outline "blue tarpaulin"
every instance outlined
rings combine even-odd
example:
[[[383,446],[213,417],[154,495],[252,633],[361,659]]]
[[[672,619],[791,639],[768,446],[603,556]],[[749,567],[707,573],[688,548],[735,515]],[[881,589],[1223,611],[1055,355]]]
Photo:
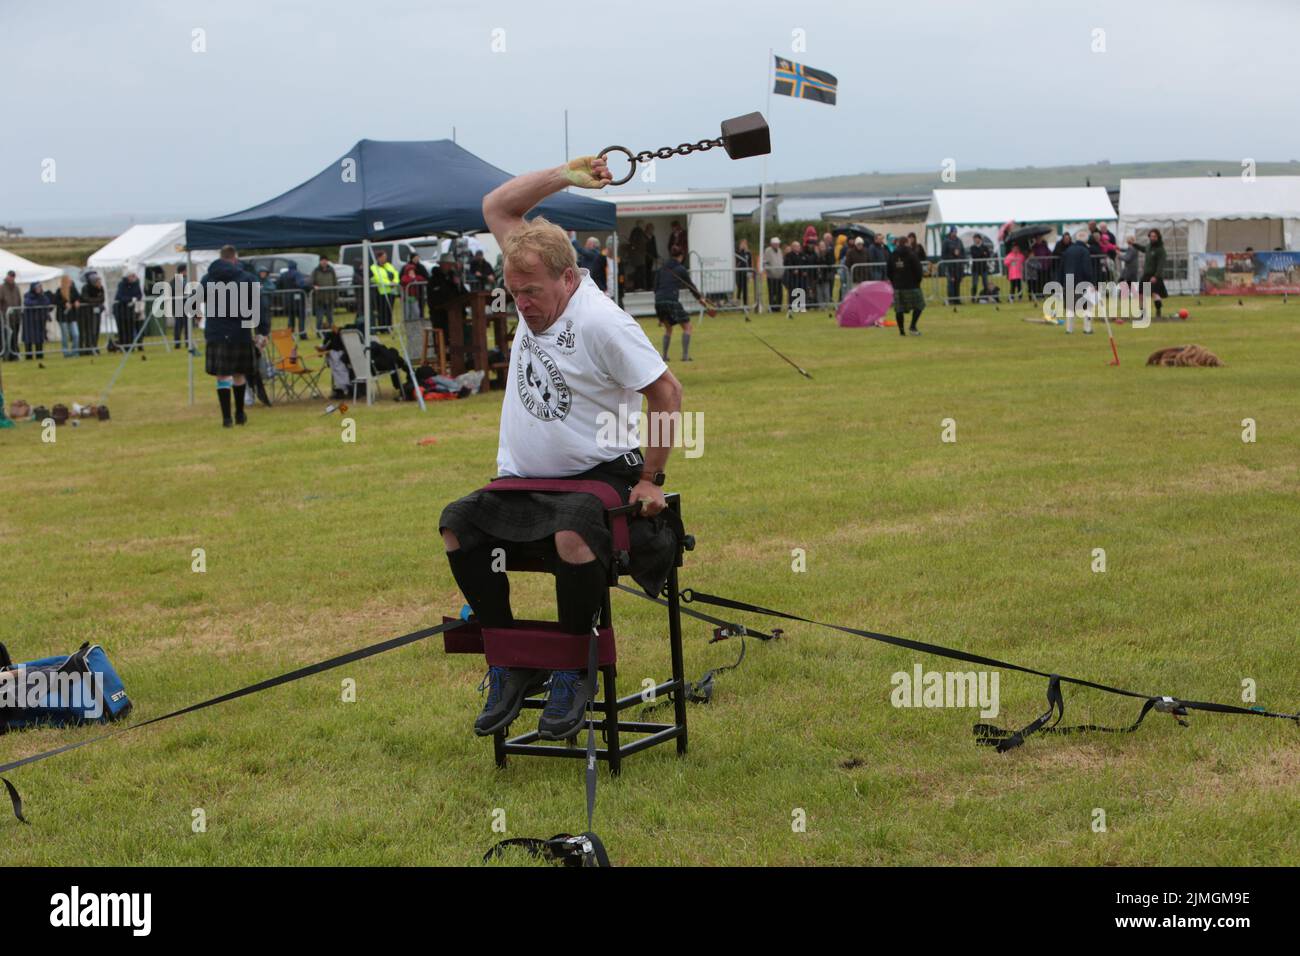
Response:
[[[212,249],[228,243],[245,250],[340,244],[370,240],[392,240],[441,233],[467,233],[486,230],[481,207],[484,196],[512,177],[449,140],[388,141],[360,140],[347,154],[312,178],[276,198],[240,212],[206,220],[186,220],[186,246],[191,249]],[[541,215],[569,230],[614,230],[616,204],[561,192],[541,202],[528,215]]]

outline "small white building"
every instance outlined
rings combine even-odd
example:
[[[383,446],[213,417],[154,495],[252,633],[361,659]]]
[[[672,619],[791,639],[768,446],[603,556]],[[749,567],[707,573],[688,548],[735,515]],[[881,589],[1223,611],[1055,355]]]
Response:
[[[1248,247],[1261,251],[1278,249],[1295,250],[1300,236],[1300,176],[1277,176],[1248,178],[1224,177],[1121,179],[1119,238],[1121,245],[1130,233],[1144,243],[1147,230],[1160,228],[1168,259],[1165,281],[1172,293],[1197,292],[1200,288],[1200,253],[1244,252]]]
[[[688,254],[685,263],[697,286],[708,295],[731,297],[735,293],[734,231],[730,192],[682,192],[621,195],[610,197],[616,202],[617,242],[623,260],[621,268],[628,270],[630,266],[626,258],[626,247],[631,233],[638,223],[653,224],[654,238],[660,263],[669,256],[668,239],[674,221],[686,229]],[[649,289],[625,293],[623,307],[633,315],[653,315],[653,276],[649,276]],[[579,245],[589,236],[595,236],[604,246],[611,237],[597,232],[580,232],[578,236]],[[689,293],[682,291],[682,303],[689,308],[695,304]]]

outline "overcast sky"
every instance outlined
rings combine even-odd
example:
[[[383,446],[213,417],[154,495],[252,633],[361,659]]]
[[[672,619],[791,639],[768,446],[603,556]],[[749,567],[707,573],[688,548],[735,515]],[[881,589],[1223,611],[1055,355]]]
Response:
[[[773,96],[769,115],[774,143],[767,176],[774,181],[871,171],[935,169],[949,156],[962,168],[1169,159],[1289,160],[1300,156],[1294,101],[1300,5],[1286,0],[1070,2],[789,2],[471,2],[346,3],[324,0],[200,3],[187,0],[0,0],[6,118],[0,130],[0,221],[153,213],[204,216],[236,211],[278,194],[330,165],[358,139],[449,139],[516,173],[564,159],[563,111],[567,108],[572,156],[620,143],[635,150],[716,136],[721,119],[766,107],[768,49],[838,76],[838,106]],[[656,190],[758,184],[763,160],[730,161],[720,152],[659,162]],[[41,181],[52,158],[54,182]],[[195,52],[197,29],[207,50]]]

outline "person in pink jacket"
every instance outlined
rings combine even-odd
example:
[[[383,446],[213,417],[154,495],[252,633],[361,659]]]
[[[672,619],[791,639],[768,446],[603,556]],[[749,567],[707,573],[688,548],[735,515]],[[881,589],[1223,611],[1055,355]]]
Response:
[[[1023,249],[1019,245],[1014,245],[1004,259],[1010,286],[1009,293],[1010,301],[1015,301],[1020,294],[1023,276],[1023,272],[1026,255]]]

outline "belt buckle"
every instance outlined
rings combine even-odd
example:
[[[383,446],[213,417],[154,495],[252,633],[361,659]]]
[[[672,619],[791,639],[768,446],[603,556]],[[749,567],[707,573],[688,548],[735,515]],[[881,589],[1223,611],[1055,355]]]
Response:
[[[622,455],[624,462],[630,467],[639,467],[644,464],[644,460],[640,453],[635,451],[630,451]]]

